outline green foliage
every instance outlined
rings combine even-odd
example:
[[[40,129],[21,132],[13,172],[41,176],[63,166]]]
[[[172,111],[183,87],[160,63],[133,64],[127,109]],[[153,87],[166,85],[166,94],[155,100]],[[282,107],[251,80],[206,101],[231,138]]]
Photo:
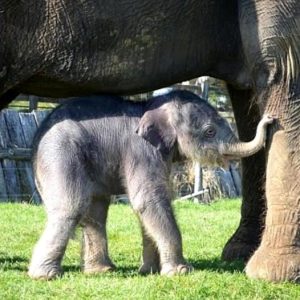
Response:
[[[195,271],[187,276],[163,277],[158,275],[140,276],[137,271],[139,266],[141,247],[141,239],[137,220],[129,207],[125,205],[112,205],[109,216],[109,246],[112,258],[118,267],[117,271],[112,273],[86,276],[80,272],[80,229],[74,239],[70,241],[63,264],[65,273],[63,277],[50,282],[30,280],[26,273],[32,249],[42,230],[45,222],[45,214],[42,207],[23,204],[0,204],[0,224],[1,228],[0,243],[0,299],[129,299],[247,299],[300,299],[300,287],[292,284],[274,284],[247,279],[243,271],[244,266],[241,262],[229,263],[220,261],[220,254],[223,246],[238,224],[239,218],[240,201],[236,200],[218,201],[209,206],[178,202],[174,204],[176,215],[182,231],[185,257],[195,266]]]
[[[29,110],[29,104],[28,100],[24,99],[25,100],[15,100],[10,103],[8,107],[8,108],[13,109],[20,111],[28,112]],[[53,109],[58,105],[57,103],[49,102],[38,102],[38,106],[37,109]]]
[[[209,101],[218,111],[222,111],[231,112],[232,108],[230,98],[225,84],[223,81],[212,78],[209,78],[209,86],[208,97]]]

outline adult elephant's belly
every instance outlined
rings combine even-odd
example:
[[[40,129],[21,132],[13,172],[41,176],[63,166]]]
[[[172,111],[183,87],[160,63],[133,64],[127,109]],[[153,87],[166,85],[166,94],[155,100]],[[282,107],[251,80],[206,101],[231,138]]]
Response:
[[[161,1],[148,1],[142,0],[134,10],[130,1],[119,1],[117,13],[113,10],[104,7],[98,14],[91,13],[92,18],[83,12],[79,17],[75,14],[65,14],[64,10],[55,11],[55,16],[49,21],[52,26],[41,24],[33,34],[32,44],[28,45],[27,51],[23,50],[19,54],[21,62],[14,67],[9,67],[11,80],[4,82],[4,92],[13,88],[17,92],[52,97],[64,97],[103,93],[131,94],[151,90],[203,75],[208,75],[223,79],[230,83],[240,84],[241,78],[239,74],[245,65],[240,54],[239,31],[235,23],[221,21],[215,14],[219,12],[223,19],[223,6],[229,9],[229,20],[237,14],[235,5],[228,6],[228,1],[197,1],[191,6],[181,1],[172,1],[168,3]],[[85,1],[89,3],[96,3],[95,12],[99,10],[98,4],[103,1]],[[233,38],[228,42],[227,32],[231,32]],[[69,20],[68,26],[64,26],[63,20]],[[75,8],[70,4],[72,13]],[[33,43],[35,51],[31,49]],[[31,66],[27,70],[24,66]],[[52,22],[56,20],[58,24]]]
[[[103,93],[130,94],[151,90],[196,77],[200,75],[198,70],[204,71],[207,66],[194,67],[195,63],[190,62],[191,58],[187,57],[184,52],[181,59],[174,58],[166,53],[160,55],[158,52],[154,53],[149,53],[146,51],[142,53],[129,53],[128,56],[120,55],[111,55],[104,57],[96,57],[92,60],[88,61],[81,57],[74,59],[74,64],[62,66],[60,65],[50,67],[34,75],[19,85],[18,89],[21,93],[52,97],[65,97],[74,96]],[[163,55],[164,59],[160,60]]]

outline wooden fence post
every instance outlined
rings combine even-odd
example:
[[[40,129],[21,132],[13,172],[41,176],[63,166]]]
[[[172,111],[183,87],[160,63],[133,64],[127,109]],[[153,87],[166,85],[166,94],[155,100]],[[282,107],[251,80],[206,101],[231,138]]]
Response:
[[[202,190],[203,190],[203,183],[202,168],[199,162],[196,162],[194,166],[195,177],[194,186],[194,193],[196,193]],[[208,77],[200,77],[198,81],[195,83],[200,84],[201,88],[201,97],[207,101],[208,101],[208,94],[209,88]],[[205,195],[205,194],[201,195],[200,195],[194,198],[194,202],[198,203]]]
[[[29,110],[30,112],[37,109],[38,105],[39,97],[32,95],[30,95],[29,98]]]

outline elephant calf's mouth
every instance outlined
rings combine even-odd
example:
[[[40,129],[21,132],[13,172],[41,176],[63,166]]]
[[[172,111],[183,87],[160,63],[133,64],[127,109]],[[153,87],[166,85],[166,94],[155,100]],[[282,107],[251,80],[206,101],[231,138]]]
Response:
[[[199,162],[201,166],[206,167],[220,167],[226,169],[228,169],[230,165],[230,161],[235,160],[239,159],[238,158],[228,155],[222,155],[215,149],[210,148],[208,149],[203,149],[193,157],[193,161]]]

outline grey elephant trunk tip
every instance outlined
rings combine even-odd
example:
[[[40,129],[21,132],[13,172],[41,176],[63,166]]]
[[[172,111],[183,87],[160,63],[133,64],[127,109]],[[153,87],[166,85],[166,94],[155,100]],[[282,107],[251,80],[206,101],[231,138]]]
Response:
[[[219,146],[219,150],[222,155],[231,157],[240,158],[247,157],[252,155],[256,153],[260,150],[265,146],[267,126],[272,123],[274,119],[272,117],[268,115],[264,115],[258,125],[255,138],[252,141],[248,142],[239,142],[226,144],[222,143]]]

